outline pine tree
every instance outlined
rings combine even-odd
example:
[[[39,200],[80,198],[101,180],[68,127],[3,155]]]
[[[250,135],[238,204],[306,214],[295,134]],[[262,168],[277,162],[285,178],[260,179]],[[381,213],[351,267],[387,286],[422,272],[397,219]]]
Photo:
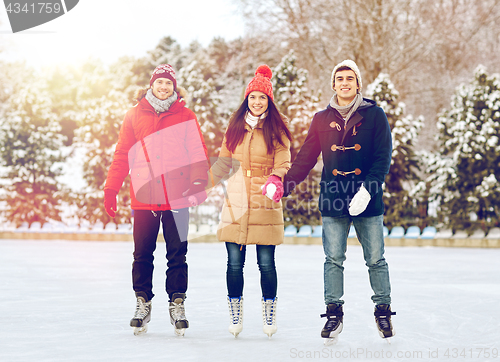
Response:
[[[214,81],[207,69],[210,69],[209,59],[205,59],[205,63],[201,63],[200,60],[194,60],[188,65],[177,72],[177,83],[188,91],[188,101],[187,105],[197,116],[208,152],[209,157],[217,157],[223,140],[224,130],[228,123],[219,112],[220,98],[216,89]]]
[[[415,151],[415,143],[423,123],[423,117],[414,118],[410,115],[405,116],[405,103],[398,102],[399,94],[387,74],[381,73],[367,88],[367,97],[373,99],[386,112],[392,135],[393,149],[390,170],[385,180],[384,201],[386,209],[385,223],[390,227],[415,225],[419,216],[417,199],[412,197],[414,188],[419,184],[420,178],[418,172],[420,168],[419,161]]]
[[[295,66],[297,59],[292,49],[274,69],[272,78],[276,104],[279,111],[288,119],[288,126],[294,138],[291,147],[292,161],[294,160],[307,135],[308,130],[314,114],[320,110],[319,103],[320,94],[316,95],[307,87],[308,81],[308,71]],[[321,172],[315,168],[309,174],[305,181],[299,185],[289,197],[283,200],[285,225],[292,224],[299,227],[305,224],[310,225],[320,225],[320,214],[318,206],[319,190],[319,184],[321,177]]]
[[[24,80],[21,87],[9,98],[5,113],[0,125],[0,159],[4,171],[1,175],[4,191],[0,198],[7,206],[2,212],[8,220],[18,226],[25,221],[30,225],[34,222],[39,222],[43,224],[51,220],[61,221],[61,201],[65,191],[63,186],[58,182],[57,177],[61,175],[60,163],[64,161],[63,146],[67,138],[61,134],[61,128],[58,115],[54,113],[52,101],[47,91],[47,85],[38,75]]]
[[[294,136],[294,140],[291,146],[292,160],[294,159],[305,139],[314,114],[322,108],[319,105],[321,94],[316,94],[307,87],[308,81],[308,74],[307,70],[296,67],[297,59],[292,49],[288,54],[283,57],[281,61],[273,70],[273,86],[275,97],[275,102],[279,110],[288,120],[288,125],[289,129]]]
[[[441,213],[444,221],[454,230],[473,230],[481,227],[485,231],[494,226],[498,226],[500,221],[500,187],[498,183],[500,179],[500,146],[498,132],[500,128],[500,74],[488,75],[486,68],[479,65],[475,71],[473,80],[468,84],[460,84],[452,98],[449,110],[445,110],[440,116],[437,124],[439,132],[436,138],[439,145],[439,154],[432,159],[428,171],[430,175],[429,180],[432,184],[432,198],[440,201]]]

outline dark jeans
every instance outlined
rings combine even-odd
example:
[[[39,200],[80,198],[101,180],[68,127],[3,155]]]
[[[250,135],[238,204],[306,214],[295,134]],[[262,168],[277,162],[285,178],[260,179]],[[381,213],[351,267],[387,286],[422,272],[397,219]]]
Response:
[[[187,289],[188,275],[188,267],[186,262],[187,244],[187,235],[189,219],[189,211],[187,208],[173,211],[156,211],[156,216],[149,210],[134,210],[134,225],[133,229],[134,245],[134,260],[132,270],[133,289],[137,297],[141,296],[148,300],[152,299],[154,295],[152,291],[153,263],[154,258],[153,254],[156,248],[156,243],[160,225],[161,222],[167,251],[166,255],[167,261],[166,282],[165,287],[170,301],[173,293],[185,293]]]
[[[236,298],[243,295],[243,284],[244,286],[243,270],[246,254],[246,247],[235,243],[225,242],[228,255],[227,271],[226,276],[228,295],[231,298]],[[275,245],[256,245],[257,261],[261,276],[261,282],[262,296],[266,299],[272,299],[276,297],[277,291],[277,276],[274,257],[275,251]]]

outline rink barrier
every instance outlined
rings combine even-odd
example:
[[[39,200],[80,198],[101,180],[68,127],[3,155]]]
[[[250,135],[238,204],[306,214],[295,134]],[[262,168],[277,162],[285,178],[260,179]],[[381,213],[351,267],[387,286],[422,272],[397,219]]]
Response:
[[[29,229],[25,228],[0,230],[0,239],[49,240],[88,241],[133,241],[132,226],[126,228],[100,228],[87,229],[66,228],[47,230],[41,228]],[[386,234],[384,239],[386,247],[451,247],[474,248],[500,248],[500,229],[495,228],[487,235],[476,233],[468,235],[464,232],[458,232],[452,235],[450,231],[438,232],[434,237],[408,236],[396,237]],[[205,225],[200,227],[190,225],[188,237],[188,241],[194,243],[211,243],[218,242],[216,235],[216,226]],[[291,245],[322,245],[321,233],[316,230],[307,234],[305,230],[301,235],[300,231],[294,234],[285,233],[284,244]],[[360,245],[354,232],[349,231],[347,245]],[[164,242],[161,228],[156,242]]]

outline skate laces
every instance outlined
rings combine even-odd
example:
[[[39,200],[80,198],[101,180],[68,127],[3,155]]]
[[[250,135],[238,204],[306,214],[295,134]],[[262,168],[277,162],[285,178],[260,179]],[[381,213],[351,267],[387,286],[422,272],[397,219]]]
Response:
[[[339,319],[337,319],[337,316],[332,316],[334,317],[328,317],[328,319],[326,325],[327,330],[328,329],[332,329],[337,325],[339,324]]]
[[[386,316],[379,316],[378,319],[379,325],[383,330],[387,330],[391,328],[390,327],[389,321],[388,321]]]
[[[275,325],[276,323],[276,300],[274,299],[266,299],[268,300],[264,300],[264,311],[263,318],[264,324],[271,325]]]
[[[140,298],[137,298],[136,310],[135,312],[134,319],[144,319],[148,314],[150,310],[151,302],[145,302],[145,301],[142,297],[138,297]]]
[[[181,303],[176,303],[174,300],[174,302],[170,304],[170,309],[172,317],[177,321],[180,320],[185,320],[186,318],[185,314],[185,310],[183,301],[179,302]]]
[[[391,322],[390,320],[391,316],[396,314],[396,312],[392,312],[389,307],[383,308],[378,308],[377,306],[375,313],[375,314],[379,327],[384,330],[390,330],[391,328]]]
[[[229,305],[230,311],[230,317],[232,321],[232,324],[240,324],[242,323],[241,312],[241,298],[228,298]]]

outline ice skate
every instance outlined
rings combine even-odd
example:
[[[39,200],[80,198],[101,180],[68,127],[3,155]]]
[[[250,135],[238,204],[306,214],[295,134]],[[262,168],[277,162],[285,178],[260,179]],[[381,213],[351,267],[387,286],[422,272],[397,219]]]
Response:
[[[335,345],[338,341],[338,335],[342,332],[343,328],[343,310],[342,305],[332,303],[327,305],[326,313],[320,315],[321,318],[326,317],[327,321],[324,326],[321,332],[321,337],[325,338],[324,343],[326,346]]]
[[[390,305],[384,304],[380,304],[375,307],[375,312],[374,312],[376,324],[377,324],[379,334],[381,338],[385,339],[390,345],[391,339],[395,334],[392,324],[391,320],[391,316],[397,314],[391,311]]]
[[[229,332],[236,338],[243,328],[243,297],[235,298],[229,298],[228,296],[228,300],[230,319]]]
[[[151,301],[148,302],[147,303],[143,297],[138,297],[137,300],[136,308],[134,316],[130,321],[130,325],[133,329],[134,335],[138,335],[145,334],[148,328],[147,322],[148,324],[151,318],[151,313],[152,305]]]
[[[277,298],[276,296],[274,299],[266,299],[262,298],[262,304],[263,326],[263,332],[270,337],[277,332],[276,318]]]
[[[169,302],[169,311],[171,324],[174,326],[174,331],[176,335],[180,336],[184,336],[185,330],[189,327],[189,323],[186,318],[185,313],[184,305],[184,301],[186,297],[184,293],[174,293],[172,297],[173,302]]]

